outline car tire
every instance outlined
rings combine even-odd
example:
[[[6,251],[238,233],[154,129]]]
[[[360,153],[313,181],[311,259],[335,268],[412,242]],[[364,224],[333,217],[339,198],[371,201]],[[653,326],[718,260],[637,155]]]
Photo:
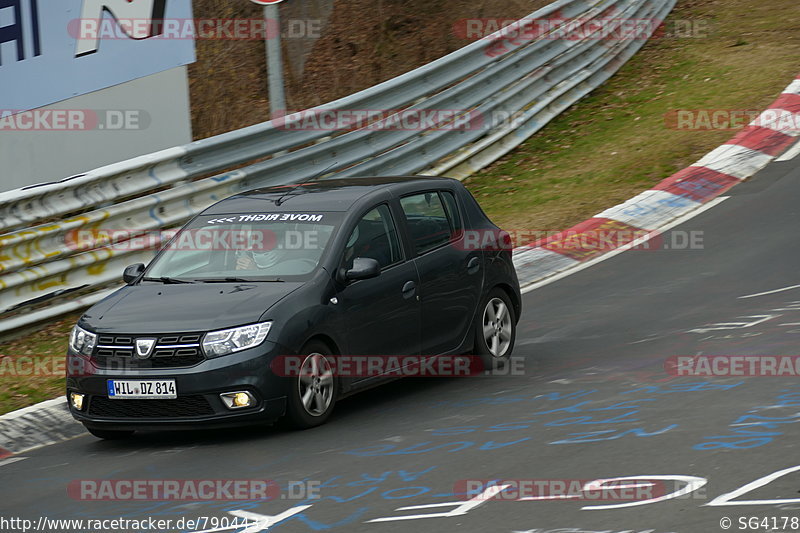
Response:
[[[306,429],[321,425],[330,417],[336,402],[338,390],[336,378],[333,371],[333,365],[332,352],[326,344],[320,341],[310,341],[300,352],[303,359],[298,376],[292,376],[288,378],[287,405],[287,422],[293,427],[299,429]]]
[[[85,426],[89,433],[98,438],[106,440],[118,440],[130,437],[134,434],[134,431],[122,430],[113,430],[101,429],[90,427]]]
[[[502,289],[494,288],[483,298],[477,314],[474,328],[475,332],[474,353],[481,358],[484,370],[488,371],[504,367],[509,359],[514,347],[516,336],[516,320],[515,311],[508,296]]]

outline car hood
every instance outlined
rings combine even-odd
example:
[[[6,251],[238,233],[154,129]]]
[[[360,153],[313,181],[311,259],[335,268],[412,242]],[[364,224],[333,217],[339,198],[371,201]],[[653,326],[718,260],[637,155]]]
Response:
[[[98,333],[144,333],[148,334],[194,332],[214,330],[257,322],[264,312],[303,284],[299,282],[278,282],[274,283],[153,284],[148,283],[124,287],[90,309],[81,319],[81,324]]]

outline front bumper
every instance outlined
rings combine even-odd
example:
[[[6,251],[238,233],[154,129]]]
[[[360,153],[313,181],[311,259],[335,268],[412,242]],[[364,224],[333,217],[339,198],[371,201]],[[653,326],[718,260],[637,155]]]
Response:
[[[117,430],[163,430],[220,427],[270,422],[284,415],[286,406],[286,380],[270,371],[270,364],[277,355],[288,353],[274,343],[267,341],[255,348],[226,356],[205,360],[195,366],[184,368],[136,369],[103,369],[86,363],[75,365],[76,354],[68,353],[68,368],[83,368],[79,375],[69,375],[66,380],[67,398],[72,391],[85,394],[83,410],[78,411],[70,404],[69,408],[74,418],[90,428]],[[150,400],[108,399],[107,384],[108,379],[149,380],[172,379],[176,382],[177,400],[162,399]],[[248,391],[255,397],[256,403],[251,407],[233,410],[226,408],[219,394],[233,391]]]

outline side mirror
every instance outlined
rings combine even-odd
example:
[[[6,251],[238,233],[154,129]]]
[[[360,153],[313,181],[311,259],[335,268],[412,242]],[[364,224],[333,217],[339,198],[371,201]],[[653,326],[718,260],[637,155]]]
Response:
[[[374,278],[380,275],[380,265],[376,259],[358,257],[353,260],[353,267],[345,273],[345,279],[351,281]]]
[[[136,281],[141,275],[145,269],[145,265],[142,263],[138,263],[129,266],[125,268],[123,275],[123,281],[128,285],[130,285]]]

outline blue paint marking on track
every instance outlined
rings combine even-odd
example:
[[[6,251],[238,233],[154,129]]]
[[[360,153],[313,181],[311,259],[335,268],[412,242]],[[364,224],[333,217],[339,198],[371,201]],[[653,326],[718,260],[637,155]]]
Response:
[[[703,441],[693,446],[693,450],[710,451],[724,449],[732,450],[757,448],[772,443],[776,438],[784,435],[784,431],[779,431],[785,424],[800,423],[800,413],[795,413],[789,416],[764,416],[751,414],[767,408],[772,412],[777,408],[785,407],[792,408],[800,407],[800,393],[785,393],[776,397],[774,403],[769,406],[758,406],[748,411],[748,413],[737,418],[731,422],[725,434],[706,436]]]

